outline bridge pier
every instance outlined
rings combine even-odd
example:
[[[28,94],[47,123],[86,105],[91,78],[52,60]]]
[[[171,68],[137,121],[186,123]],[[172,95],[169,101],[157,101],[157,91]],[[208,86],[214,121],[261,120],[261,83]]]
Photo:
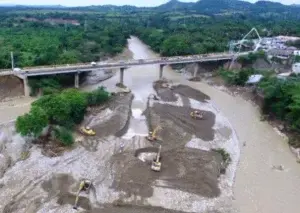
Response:
[[[78,90],[79,86],[79,73],[75,73],[75,88],[77,88]]]
[[[28,82],[28,77],[26,76],[24,76],[23,79],[24,92],[24,96],[27,97],[31,96],[30,95],[30,88]]]
[[[199,68],[199,64],[197,63],[195,63],[194,69],[193,78],[196,78],[197,76],[197,75]]]
[[[125,67],[121,67],[120,70],[120,80],[119,81],[120,85],[124,85],[124,73]]]
[[[160,81],[163,77],[163,69],[165,65],[164,64],[160,64],[159,77]]]

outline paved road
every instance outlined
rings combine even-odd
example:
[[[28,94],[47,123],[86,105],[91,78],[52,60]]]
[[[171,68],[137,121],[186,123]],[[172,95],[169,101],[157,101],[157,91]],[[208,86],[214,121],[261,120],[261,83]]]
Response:
[[[34,76],[45,75],[80,72],[84,72],[95,71],[103,69],[114,68],[123,68],[137,66],[158,64],[165,65],[175,64],[190,63],[211,61],[230,60],[235,56],[231,53],[223,52],[225,53],[218,53],[198,55],[185,56],[167,57],[151,59],[143,59],[123,61],[113,62],[100,62],[93,65],[89,63],[87,64],[80,64],[66,65],[54,66],[34,67],[24,68],[18,72],[19,75]],[[1,70],[0,75],[10,75],[13,73],[9,70]],[[238,55],[245,55],[250,52],[245,52]]]

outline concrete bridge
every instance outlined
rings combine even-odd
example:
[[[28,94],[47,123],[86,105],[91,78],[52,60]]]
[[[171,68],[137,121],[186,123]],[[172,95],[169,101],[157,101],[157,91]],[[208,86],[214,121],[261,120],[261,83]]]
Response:
[[[113,62],[105,62],[82,64],[62,65],[56,66],[52,66],[34,67],[24,68],[20,71],[4,70],[0,70],[0,76],[11,75],[15,75],[24,80],[24,90],[25,96],[29,96],[28,77],[33,76],[51,75],[60,74],[75,73],[75,87],[79,89],[79,74],[84,72],[99,71],[106,69],[113,69],[120,68],[120,81],[119,83],[123,84],[124,70],[130,67],[136,66],[151,65],[160,65],[159,74],[160,80],[163,76],[163,67],[167,65],[178,64],[198,63],[205,62],[215,61],[230,60],[234,57],[238,57],[232,53],[225,52],[223,53],[217,53],[197,55],[183,56],[170,57],[166,57],[151,59],[146,59],[132,60]],[[242,52],[237,56],[245,55],[249,54],[251,52]]]

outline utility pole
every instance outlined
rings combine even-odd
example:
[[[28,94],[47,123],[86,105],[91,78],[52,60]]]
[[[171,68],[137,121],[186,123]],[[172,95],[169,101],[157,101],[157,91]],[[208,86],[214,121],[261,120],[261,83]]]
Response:
[[[12,70],[14,70],[14,59],[13,52],[11,52],[11,62]]]

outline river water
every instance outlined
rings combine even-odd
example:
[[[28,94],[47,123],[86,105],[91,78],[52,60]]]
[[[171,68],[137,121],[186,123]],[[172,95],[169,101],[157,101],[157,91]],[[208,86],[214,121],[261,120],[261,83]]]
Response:
[[[300,166],[290,151],[285,139],[276,132],[268,123],[260,121],[260,117],[259,110],[251,103],[240,97],[234,97],[226,93],[204,83],[187,82],[183,76],[175,72],[169,67],[164,67],[164,76],[176,83],[184,83],[189,85],[202,91],[210,96],[212,100],[229,120],[235,130],[240,142],[241,152],[241,158],[236,173],[236,177],[233,189],[234,193],[234,200],[233,202],[236,212],[247,213],[295,213],[299,212],[300,183]],[[141,112],[145,107],[146,100],[140,88],[147,90],[152,89],[152,82],[158,78],[159,70],[159,66],[147,66],[132,68],[125,72],[125,84],[130,87],[136,96],[133,105],[134,116],[139,117]],[[133,55],[133,59],[144,59],[158,57],[151,50],[137,38],[133,37],[129,40],[128,46]],[[147,130],[143,124],[130,127],[137,133],[146,134]],[[116,83],[119,78],[118,74],[110,80]],[[281,165],[285,170],[279,171],[273,168]],[[103,85],[108,87],[113,84],[108,81]]]
[[[164,76],[176,83],[183,83],[200,90],[210,96],[214,103],[218,108],[229,120],[239,139],[241,147],[241,156],[239,164],[237,168],[235,182],[233,187],[234,195],[233,203],[237,213],[299,213],[300,183],[300,166],[290,151],[286,141],[268,124],[260,121],[260,117],[258,109],[250,103],[239,97],[234,97],[226,93],[204,83],[186,81],[181,75],[175,72],[169,67],[164,67]],[[149,66],[137,67],[128,69],[125,73],[124,83],[131,89],[135,96],[132,107],[132,121],[128,133],[124,136],[130,138],[135,134],[142,135],[147,134],[147,128],[145,124],[144,117],[140,114],[145,108],[149,90],[152,90],[152,82],[158,79],[159,71],[159,67],[151,65]],[[14,107],[3,104],[0,107],[0,117],[2,122],[8,121],[28,111],[30,102],[29,99],[25,101],[16,102]],[[144,59],[158,57],[150,49],[137,38],[133,37],[128,41],[129,50],[133,53],[133,59]],[[90,90],[102,85],[111,89],[115,88],[115,84],[119,81],[119,73],[110,79],[100,84],[86,87],[83,90]],[[283,165],[283,171],[273,169],[279,165]]]

